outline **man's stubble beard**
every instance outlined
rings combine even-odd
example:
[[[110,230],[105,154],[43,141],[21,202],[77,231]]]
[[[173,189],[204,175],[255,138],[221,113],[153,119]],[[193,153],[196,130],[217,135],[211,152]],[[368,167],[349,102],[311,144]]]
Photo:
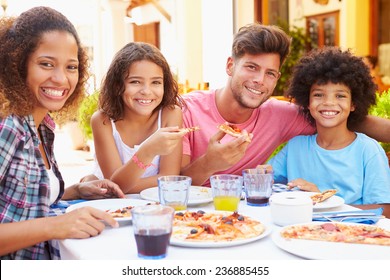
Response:
[[[265,101],[269,99],[269,97],[265,100],[259,101],[259,104],[254,106],[252,104],[252,106],[248,104],[245,101],[242,94],[241,95],[236,93],[237,91],[236,92],[232,86],[230,87],[233,97],[239,105],[241,107],[244,109],[256,109],[260,107]],[[241,89],[241,93],[242,93],[242,90],[244,89]]]

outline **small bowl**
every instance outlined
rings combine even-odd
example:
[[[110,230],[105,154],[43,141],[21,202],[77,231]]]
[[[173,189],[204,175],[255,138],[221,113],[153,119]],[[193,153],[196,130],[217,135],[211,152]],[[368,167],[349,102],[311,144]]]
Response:
[[[302,194],[303,193],[287,192],[273,194],[270,198],[270,203],[271,215],[273,223],[279,226],[284,226],[294,224],[303,223],[307,223],[312,221],[313,208],[313,203],[310,197]]]

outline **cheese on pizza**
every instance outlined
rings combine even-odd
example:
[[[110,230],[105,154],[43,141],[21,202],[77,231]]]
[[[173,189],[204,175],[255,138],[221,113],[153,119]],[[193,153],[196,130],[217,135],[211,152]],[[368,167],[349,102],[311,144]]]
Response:
[[[324,201],[331,197],[337,193],[337,190],[333,189],[329,190],[327,190],[321,193],[316,194],[311,196],[311,200],[312,199],[314,203],[319,203]]]
[[[188,212],[177,212],[174,217],[172,236],[173,237],[179,240],[198,242],[207,241],[213,242],[224,241],[229,241],[252,238],[262,234],[265,230],[265,226],[261,223],[248,217],[241,215],[236,212],[222,212],[206,213],[202,211],[194,212],[186,211]]]
[[[287,227],[281,231],[281,237],[288,239],[300,239],[324,241],[365,244],[384,245],[390,246],[390,231],[375,226],[367,225],[355,225],[339,223],[325,223],[321,224],[313,223],[315,224],[299,225],[295,225]]]

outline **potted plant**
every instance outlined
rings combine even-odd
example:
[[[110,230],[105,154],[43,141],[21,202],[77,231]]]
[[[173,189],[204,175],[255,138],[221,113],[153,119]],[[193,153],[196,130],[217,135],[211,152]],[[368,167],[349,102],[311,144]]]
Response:
[[[285,91],[292,72],[294,66],[298,61],[305,53],[307,49],[307,47],[311,41],[310,36],[306,34],[305,28],[295,27],[297,26],[291,26],[287,23],[283,21],[279,20],[278,24],[292,39],[291,45],[290,52],[285,61],[280,71],[281,75],[275,88],[273,95],[279,96],[283,96]]]
[[[92,129],[90,123],[91,118],[93,113],[97,110],[98,106],[98,100],[99,92],[96,90],[91,94],[86,97],[81,103],[78,112],[77,121],[78,119],[78,124],[83,134],[87,141],[93,139]]]

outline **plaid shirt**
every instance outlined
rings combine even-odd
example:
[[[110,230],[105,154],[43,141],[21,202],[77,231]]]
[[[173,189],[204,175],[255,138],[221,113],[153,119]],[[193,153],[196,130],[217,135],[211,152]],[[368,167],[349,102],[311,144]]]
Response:
[[[49,176],[46,170],[44,162],[39,149],[39,143],[40,143],[34,121],[31,115],[23,117],[12,115],[2,119],[0,117],[0,222],[4,223],[20,221],[49,216],[49,194],[50,190],[49,181]],[[39,127],[39,131],[48,157],[49,162],[53,170],[60,182],[60,193],[56,203],[64,192],[64,183],[58,169],[58,166],[53,153],[54,132],[55,124],[48,114]],[[2,259],[40,259],[55,258],[59,257],[58,252],[54,253],[50,242],[43,242],[28,248],[17,251],[11,254],[5,255],[0,257]]]

